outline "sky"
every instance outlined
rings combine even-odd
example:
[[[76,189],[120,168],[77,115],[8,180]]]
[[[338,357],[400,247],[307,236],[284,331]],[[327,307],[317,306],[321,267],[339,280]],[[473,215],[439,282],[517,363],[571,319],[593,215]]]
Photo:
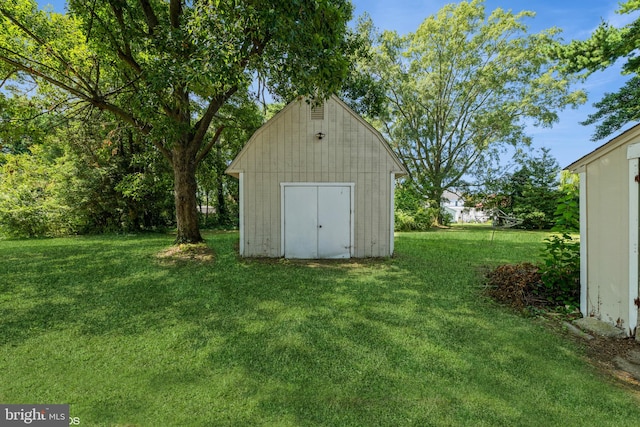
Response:
[[[588,96],[587,103],[576,109],[567,108],[559,113],[559,121],[550,128],[527,127],[527,134],[533,138],[533,149],[547,147],[562,167],[566,166],[605,143],[615,135],[599,141],[590,141],[595,129],[595,125],[587,126],[579,125],[590,114],[596,111],[592,104],[602,99],[605,93],[616,92],[630,77],[621,75],[620,68],[623,60],[606,70],[594,73],[584,82],[576,85],[576,89],[584,89]],[[588,38],[592,31],[603,21],[619,26],[628,23],[639,15],[619,15],[614,12],[618,7],[618,0],[485,0],[485,7],[487,14],[497,8],[518,12],[528,10],[536,13],[535,18],[524,20],[533,33],[555,26],[563,30],[561,36],[565,41]],[[375,26],[380,30],[396,30],[400,35],[415,31],[421,22],[438,11],[445,4],[457,2],[452,0],[351,0],[355,7],[354,19],[365,12],[370,15]],[[65,0],[38,0],[40,5],[50,4],[56,12],[64,12]],[[623,132],[634,124],[630,124],[619,131]]]
[[[533,148],[547,147],[563,168],[605,143],[615,135],[600,141],[590,141],[595,129],[595,125],[587,126],[580,125],[590,114],[596,111],[592,104],[602,99],[605,93],[615,92],[624,85],[629,76],[624,76],[619,72],[624,61],[620,61],[606,71],[593,73],[585,82],[576,85],[576,89],[583,89],[588,95],[588,101],[577,109],[568,108],[559,113],[559,121],[551,128],[528,127],[527,134],[533,138]],[[618,0],[485,0],[485,7],[487,14],[498,7],[515,13],[525,10],[536,12],[536,17],[524,21],[529,27],[531,32],[537,32],[554,26],[562,29],[561,37],[567,42],[576,39],[583,40],[589,37],[592,32],[603,20],[615,26],[625,25],[638,15],[621,15],[614,13],[618,8]],[[429,16],[434,14],[445,5],[456,1],[436,0],[351,0],[355,7],[354,15],[358,16],[365,12],[370,15],[376,27],[380,30],[394,30],[401,34],[415,32],[419,25]],[[634,124],[630,124],[619,131],[623,132]]]

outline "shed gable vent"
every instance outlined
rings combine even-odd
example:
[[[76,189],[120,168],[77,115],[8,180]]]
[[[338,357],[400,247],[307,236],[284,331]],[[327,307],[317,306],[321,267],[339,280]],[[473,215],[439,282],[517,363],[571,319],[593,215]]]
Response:
[[[315,106],[311,106],[311,119],[314,120],[324,120],[324,104],[320,104],[322,105]]]

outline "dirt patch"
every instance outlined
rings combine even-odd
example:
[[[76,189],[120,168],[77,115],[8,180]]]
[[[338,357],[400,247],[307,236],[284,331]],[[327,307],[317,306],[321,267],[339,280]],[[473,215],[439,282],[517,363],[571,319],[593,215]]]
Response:
[[[213,250],[204,243],[200,243],[196,244],[182,244],[172,246],[163,250],[156,255],[157,259],[163,264],[174,265],[180,263],[190,262],[207,263],[213,263],[215,259],[215,254]]]
[[[610,338],[601,336],[594,334],[590,334],[592,338],[588,339],[582,338],[565,331],[563,333],[565,338],[573,341],[584,350],[584,355],[588,362],[595,367],[606,376],[616,380],[627,388],[640,400],[640,381],[636,369],[638,366],[632,362],[637,360],[637,355],[640,354],[640,342],[636,341],[634,337],[624,338]],[[552,322],[554,328],[561,329],[561,322]],[[620,363],[621,360],[627,363]],[[630,365],[632,369],[628,369]]]

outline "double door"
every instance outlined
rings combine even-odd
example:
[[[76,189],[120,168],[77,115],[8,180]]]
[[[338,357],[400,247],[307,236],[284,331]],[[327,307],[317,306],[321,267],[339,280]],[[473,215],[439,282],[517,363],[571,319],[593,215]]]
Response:
[[[284,257],[289,258],[316,259],[314,258],[350,258],[352,250],[353,230],[353,184],[282,184],[283,209],[282,216]]]

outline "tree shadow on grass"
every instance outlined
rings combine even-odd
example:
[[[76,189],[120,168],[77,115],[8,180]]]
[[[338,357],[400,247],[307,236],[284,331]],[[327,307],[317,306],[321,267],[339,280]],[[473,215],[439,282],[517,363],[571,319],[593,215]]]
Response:
[[[37,276],[57,265],[65,268],[47,275],[46,284],[33,281],[13,285],[26,300],[13,306],[3,303],[2,344],[17,347],[51,336],[52,332],[66,333],[81,341],[73,351],[103,351],[109,354],[88,354],[85,372],[107,367],[93,381],[114,384],[110,389],[88,391],[87,385],[69,384],[79,388],[74,401],[87,424],[147,424],[150,419],[167,421],[165,425],[456,425],[476,423],[488,425],[533,425],[532,420],[558,425],[571,412],[576,422],[589,421],[579,410],[592,403],[585,396],[598,396],[600,408],[618,405],[599,393],[601,387],[596,380],[576,391],[574,383],[581,374],[576,355],[559,340],[497,308],[479,296],[475,266],[497,257],[522,251],[521,242],[501,242],[500,250],[491,253],[484,244],[464,239],[436,244],[428,238],[399,241],[398,254],[394,259],[335,262],[306,262],[238,260],[233,248],[235,236],[223,236],[210,243],[216,247],[215,265],[160,265],[152,258],[164,243],[154,240],[145,248],[105,244],[99,258],[90,246],[76,250],[58,248],[61,255],[38,261],[39,267],[19,266],[11,273]],[[628,418],[639,415],[625,407],[618,411]],[[89,343],[101,343],[95,350],[86,350]],[[70,353],[61,360],[74,361],[77,356]],[[136,385],[125,383],[134,376]]]

